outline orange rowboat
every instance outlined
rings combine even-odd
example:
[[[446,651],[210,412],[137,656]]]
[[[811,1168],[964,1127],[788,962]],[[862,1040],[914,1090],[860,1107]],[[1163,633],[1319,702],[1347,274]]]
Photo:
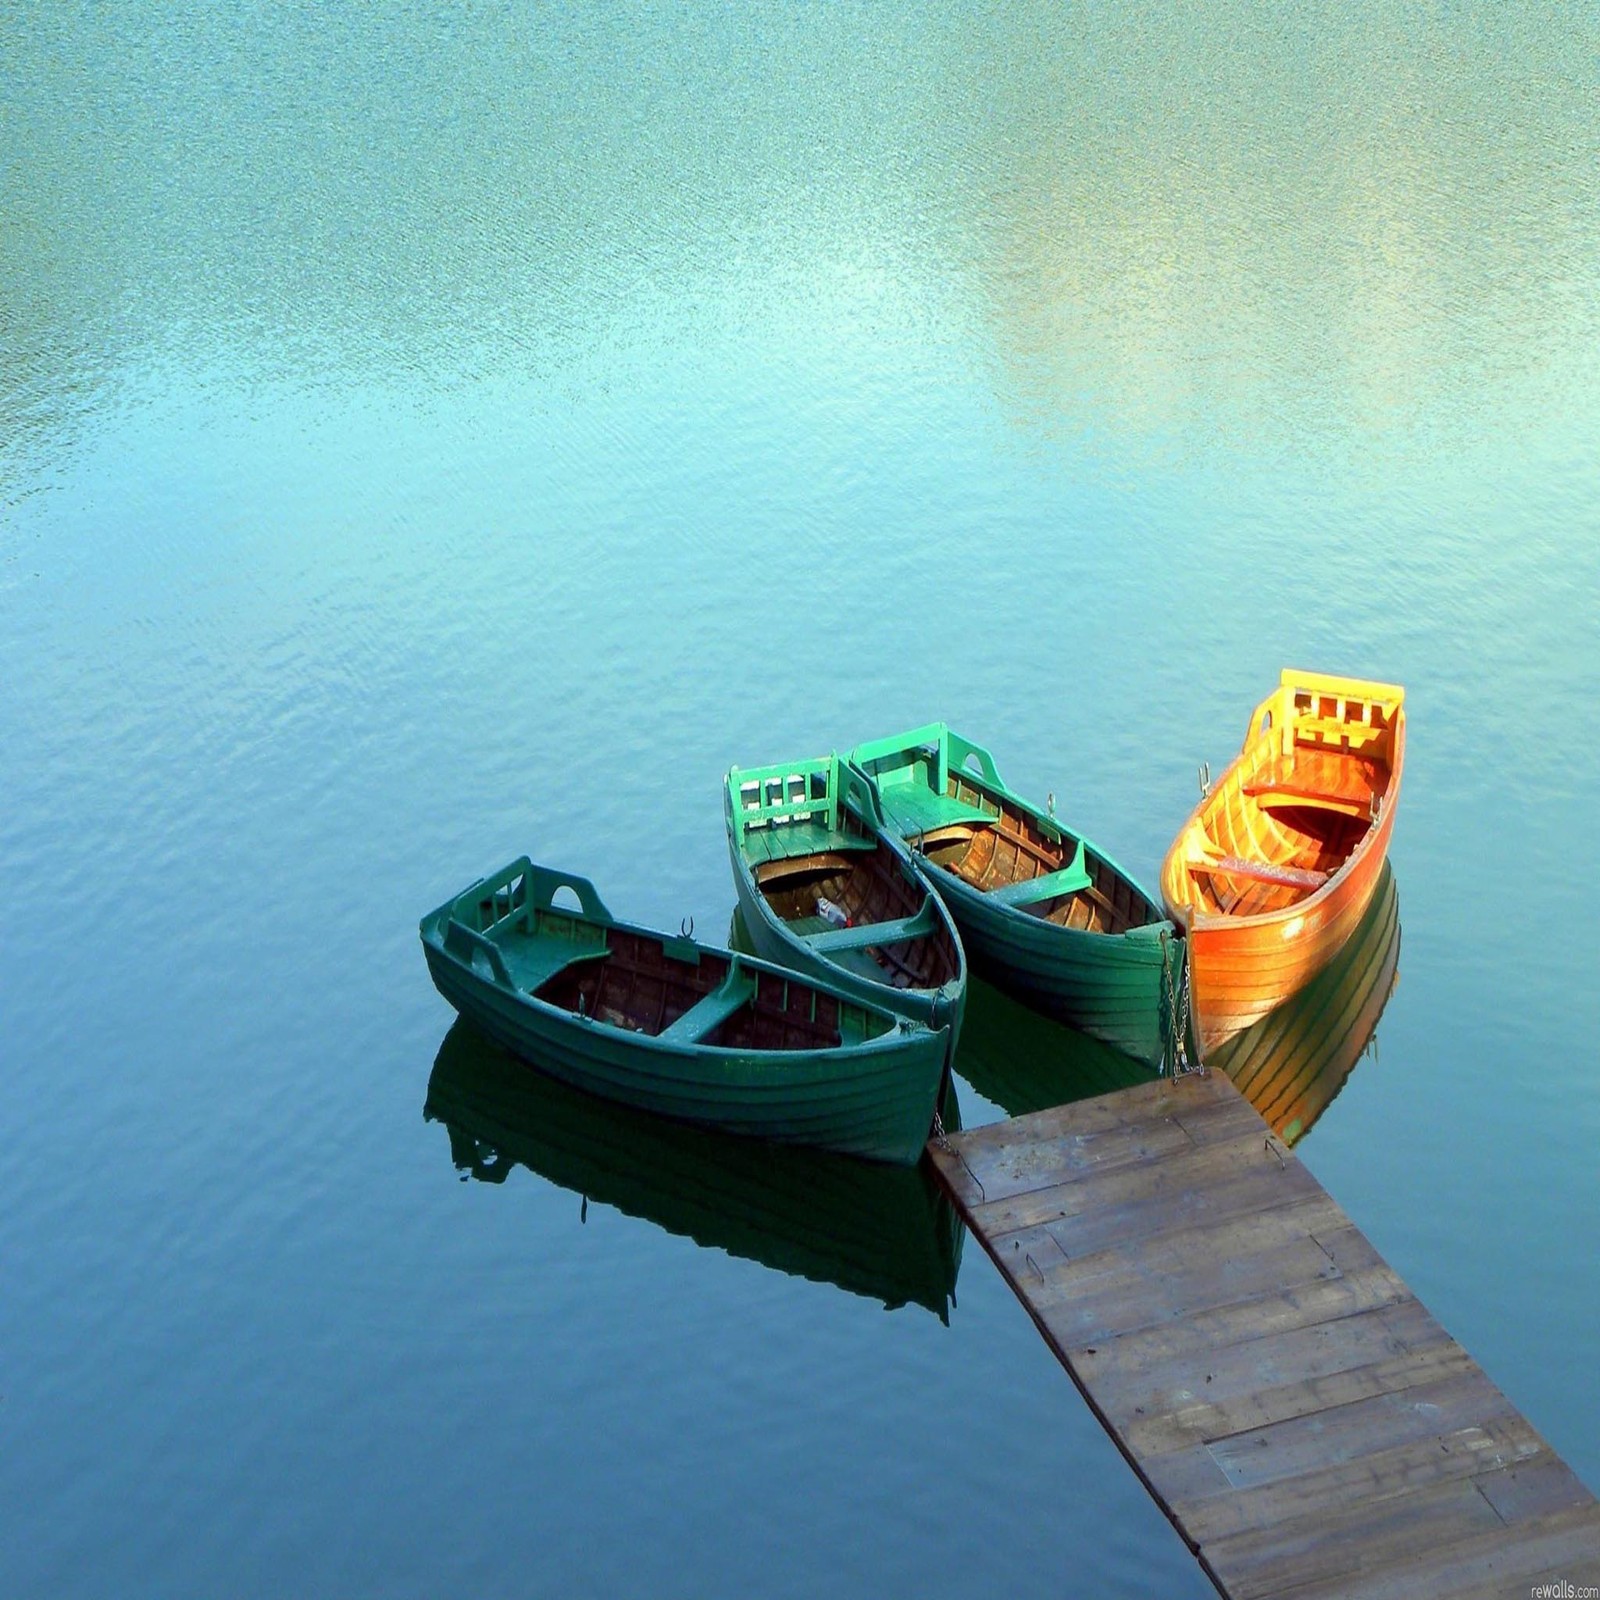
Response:
[[[1188,927],[1191,998],[1203,1047],[1210,1047],[1251,1025],[1304,986],[1332,960],[1362,920],[1384,866],[1400,790],[1404,747],[1403,689],[1388,684],[1284,670],[1279,689],[1255,709],[1241,753],[1203,797],[1167,854],[1161,873],[1161,892],[1170,916]]]

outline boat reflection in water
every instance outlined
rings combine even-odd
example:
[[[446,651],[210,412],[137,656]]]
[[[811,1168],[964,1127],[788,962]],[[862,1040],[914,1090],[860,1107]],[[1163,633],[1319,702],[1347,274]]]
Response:
[[[1227,1073],[1284,1142],[1291,1145],[1304,1136],[1337,1094],[1374,1039],[1378,1021],[1397,979],[1400,938],[1397,891],[1392,870],[1386,863],[1363,919],[1329,965],[1290,1000],[1211,1052],[1207,1064]],[[957,1073],[1011,1118],[1149,1081],[1155,1074],[1138,1061],[1023,1007],[973,975],[956,1063]]]
[[[455,1167],[481,1181],[501,1183],[515,1163],[570,1191],[732,1255],[881,1301],[891,1309],[910,1302],[924,1306],[948,1322],[965,1230],[926,1167],[894,1167],[820,1151],[721,1134],[658,1118],[577,1091],[504,1052],[460,1019],[444,1037],[429,1081],[424,1117],[446,1124]],[[950,1089],[941,1110],[947,1127],[959,1126],[959,1108]]]
[[[1400,937],[1397,891],[1392,870],[1386,863],[1364,918],[1328,966],[1287,1002],[1209,1053],[1208,1065],[1227,1073],[1286,1145],[1293,1145],[1306,1134],[1337,1095],[1374,1038],[1378,1021],[1397,980]]]
[[[967,1010],[955,1063],[957,1073],[1011,1118],[1149,1081],[1157,1075],[1152,1068],[1097,1040],[1031,1010],[978,977],[969,976]]]

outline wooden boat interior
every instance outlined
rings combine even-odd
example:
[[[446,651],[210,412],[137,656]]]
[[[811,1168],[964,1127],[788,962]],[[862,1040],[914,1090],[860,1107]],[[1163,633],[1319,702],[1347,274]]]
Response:
[[[961,960],[956,943],[934,900],[897,851],[880,836],[880,815],[869,785],[834,756],[777,767],[731,771],[728,780],[732,823],[760,894],[777,917],[812,948],[842,966],[900,989],[935,989],[961,976]],[[848,918],[843,927],[827,920],[819,908],[826,899]]]
[[[994,899],[1059,926],[1114,935],[1164,920],[1164,911],[1084,842],[1012,794],[1001,780],[991,755],[939,723],[855,749],[851,760],[873,778],[885,813],[927,859]]]
[[[1181,840],[1182,873],[1174,874],[1167,888],[1201,914],[1247,916],[1286,910],[1315,893],[1341,869],[1367,836],[1379,828],[1395,787],[1403,749],[1403,692],[1399,687],[1286,671],[1279,689],[1255,709],[1242,753],[1193,816]]]
[[[445,937],[481,971],[515,990],[595,1022],[679,1044],[774,1051],[831,1049],[875,1038],[893,1027],[892,1019],[815,988],[802,979],[750,966],[737,954],[707,949],[690,940],[617,926],[588,883],[531,866],[525,858],[456,900]],[[575,910],[553,905],[554,893],[569,887],[581,902]]]

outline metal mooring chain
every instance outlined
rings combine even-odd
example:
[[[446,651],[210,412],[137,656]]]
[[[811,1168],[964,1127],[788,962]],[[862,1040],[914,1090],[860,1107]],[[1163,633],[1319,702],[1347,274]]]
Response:
[[[1189,1073],[1204,1072],[1205,1068],[1196,1051],[1196,1060],[1190,1061],[1186,1044],[1191,1018],[1192,997],[1189,952],[1186,945],[1181,990],[1175,993],[1171,970],[1172,942],[1163,934],[1163,974],[1166,988],[1168,1017],[1171,1028],[1171,1075],[1175,1077]],[[1164,1056],[1163,1071],[1167,1064]]]

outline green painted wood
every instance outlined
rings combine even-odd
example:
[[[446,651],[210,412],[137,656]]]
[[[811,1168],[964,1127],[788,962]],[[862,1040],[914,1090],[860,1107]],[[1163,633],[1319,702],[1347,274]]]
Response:
[[[1006,785],[990,752],[938,722],[905,733],[856,745],[847,762],[875,789],[884,817],[913,845],[940,824],[931,821],[949,801],[972,813],[968,821],[994,822],[1003,804],[1028,816],[1046,837],[1063,841],[1074,850],[1070,866],[1029,882],[984,892],[920,854],[913,855],[918,869],[952,912],[974,971],[1012,997],[1153,1067],[1171,1066],[1175,1056],[1175,1001],[1181,991],[1184,945],[1156,900],[1106,853]],[[1091,888],[1090,854],[1148,907],[1149,922],[1122,934],[1104,934],[1059,926],[1029,910],[1054,897]],[[980,797],[977,806],[957,801],[944,791],[956,778]]]
[[[565,1082],[640,1109],[739,1134],[814,1146],[899,1164],[915,1164],[930,1128],[945,1074],[949,1035],[766,961],[617,921],[588,881],[534,865],[524,856],[427,915],[419,929],[430,974],[443,997],[492,1039]],[[573,966],[603,960],[622,937],[652,951],[667,972],[713,960],[727,969],[716,990],[651,1032],[565,1009],[533,992]],[[717,1043],[713,1031],[764,991],[781,1011],[797,1004],[810,1017],[822,1001],[837,1009],[836,1042],[829,1047],[777,1048]],[[577,903],[570,910],[554,903],[563,890]]]
[[[706,996],[657,1035],[664,1043],[698,1043],[749,1002],[755,995],[755,983],[749,976],[736,968],[718,989]]]
[[[862,924],[809,933],[803,936],[811,949],[824,954],[886,945],[921,936],[933,930],[936,924],[936,904],[931,894],[916,913],[910,916],[877,923]]]
[[[1056,871],[988,891],[987,898],[991,904],[999,904],[1012,908],[1020,908],[1081,891],[1091,887],[1093,880],[1084,865],[1083,846],[1081,842],[1073,864]]]
[[[893,1011],[945,1033],[948,1061],[953,1061],[966,1002],[967,966],[959,931],[948,909],[928,887],[897,833],[886,825],[873,785],[835,754],[754,768],[731,768],[723,786],[724,818],[739,913],[753,949],[766,959],[835,987],[865,1004]],[[775,913],[758,885],[756,869],[771,861],[834,853],[841,837],[853,851],[886,850],[894,857],[894,867],[926,900],[898,933],[899,918],[868,937],[809,918],[786,921]],[[948,935],[958,955],[958,976],[937,988],[905,988],[894,985],[868,951],[902,939],[931,936],[937,927]]]

